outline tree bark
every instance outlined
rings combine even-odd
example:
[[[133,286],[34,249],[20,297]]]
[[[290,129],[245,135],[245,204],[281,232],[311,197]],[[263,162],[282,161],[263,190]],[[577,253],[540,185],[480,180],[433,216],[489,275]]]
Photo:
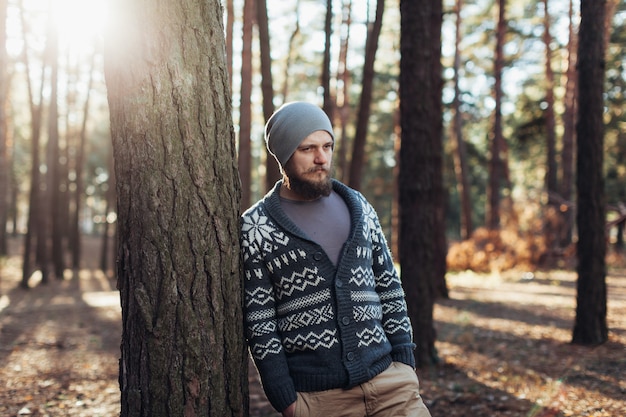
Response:
[[[119,242],[117,270],[123,321],[120,368],[121,416],[159,417],[164,416],[245,416],[248,412],[247,374],[248,358],[244,341],[239,233],[240,185],[237,173],[236,152],[221,6],[219,0],[160,2],[158,7],[146,0],[117,0],[112,3],[115,27],[107,41],[105,67],[117,185]]]
[[[75,275],[80,268],[81,249],[80,213],[82,205],[82,200],[85,194],[83,176],[83,171],[85,160],[85,149],[87,138],[87,124],[89,116],[90,94],[92,88],[94,75],[95,58],[96,54],[94,53],[91,58],[88,86],[83,109],[83,117],[81,127],[79,134],[78,143],[76,154],[75,170],[76,176],[75,182],[74,203],[73,217],[71,223],[72,236],[70,240],[72,243],[72,266]],[[105,222],[106,218],[107,213],[105,213]],[[107,208],[108,206],[108,198],[107,200]]]
[[[333,11],[332,6],[333,0],[326,0],[326,9],[324,29],[325,35],[325,42],[321,75],[321,86],[323,90],[323,109],[331,121],[334,126],[334,113],[335,103],[333,102],[330,85],[331,75],[330,65],[331,61],[331,45],[332,31]]]
[[[573,195],[575,152],[575,144],[577,89],[577,76],[576,65],[577,59],[576,55],[578,42],[578,37],[574,25],[573,0],[570,0],[568,17],[569,23],[569,40],[567,48],[568,53],[566,75],[566,80],[564,101],[563,128],[561,159],[562,172],[561,179],[561,192],[562,202],[560,210],[562,214],[562,229],[560,233],[560,237],[561,247],[566,247],[571,243],[572,237],[572,230],[574,219],[574,206],[571,202]]]
[[[255,0],[244,0],[241,69],[241,82],[239,112],[239,141],[238,164],[239,174],[242,185],[242,191],[241,204],[243,209],[247,209],[252,203],[252,175],[251,126],[252,120],[251,107],[252,85],[252,45],[255,10]]]
[[[419,1],[400,0],[401,20],[400,107],[402,133],[398,184],[399,196],[400,230],[399,245],[402,280],[405,288],[409,314],[413,325],[418,366],[423,366],[437,362],[433,321],[433,307],[437,292],[437,284],[445,273],[445,250],[440,243],[445,242],[443,218],[444,197],[443,180],[442,107],[441,43],[442,0]]]
[[[498,0],[498,17],[496,33],[495,63],[494,66],[494,94],[495,102],[493,131],[490,145],[489,166],[489,182],[487,190],[487,213],[486,226],[490,229],[494,230],[500,228],[500,206],[501,198],[502,178],[505,172],[503,159],[504,149],[504,140],[502,132],[502,114],[501,110],[502,98],[502,75],[504,63],[503,47],[506,30],[505,10],[506,0]]]
[[[105,195],[106,203],[104,228],[102,236],[102,241],[100,259],[100,269],[104,274],[108,276],[111,269],[114,269],[114,263],[110,261],[111,256],[109,255],[111,246],[109,242],[112,235],[115,236],[117,228],[117,219],[111,219],[109,215],[114,210],[116,197],[115,190],[116,180],[115,182],[114,164],[112,152],[107,159],[107,168],[109,175],[107,181],[107,187]],[[111,252],[115,253],[118,251],[114,250]],[[112,228],[113,233],[110,232]]]
[[[365,148],[370,115],[374,77],[375,76],[374,67],[379,37],[382,26],[383,14],[385,6],[384,0],[377,0],[375,19],[368,31],[363,69],[363,75],[361,95],[358,112],[355,136],[353,144],[352,156],[349,173],[349,186],[357,190],[361,188],[362,174],[365,156]]]
[[[604,133],[603,115],[604,103],[603,97],[605,74],[605,60],[604,23],[606,0],[581,0],[581,19],[579,35],[578,66],[579,91],[577,137],[577,199],[578,203],[577,224],[579,237],[577,247],[578,267],[576,320],[573,331],[572,343],[594,346],[608,341],[606,270],[605,196],[603,172],[603,155]]]
[[[267,0],[256,0],[257,10],[257,23],[259,34],[259,38],[261,61],[261,87],[263,99],[263,113],[265,122],[269,119],[275,110],[274,101],[274,90],[272,74],[272,64],[270,42],[269,27],[267,11]],[[270,154],[266,147],[264,147],[265,150],[266,164],[265,187],[268,192],[281,177],[280,169],[278,164],[274,157]]]
[[[294,10],[295,18],[295,27],[289,38],[287,54],[283,75],[283,84],[281,89],[282,101],[283,103],[287,102],[290,89],[289,85],[291,65],[293,59],[296,54],[296,41],[300,33],[300,0],[296,0],[295,11]]]
[[[351,28],[352,0],[344,0],[342,14],[342,24],[344,28],[341,32],[340,49],[338,59],[338,73],[337,77],[340,82],[337,89],[336,104],[338,115],[340,138],[337,144],[336,151],[338,154],[337,170],[336,175],[343,182],[347,177],[348,166],[347,159],[349,144],[349,138],[347,134],[347,129],[350,112],[350,83],[351,79],[347,59]]]
[[[47,258],[45,250],[45,243],[46,235],[41,225],[43,218],[39,214],[41,210],[42,199],[40,167],[40,148],[43,102],[43,93],[45,85],[43,81],[46,70],[45,59],[42,64],[40,88],[38,92],[38,104],[35,104],[33,85],[30,75],[30,63],[27,52],[23,56],[25,68],[31,120],[31,182],[30,186],[27,225],[27,229],[24,240],[21,288],[28,289],[30,276],[33,271],[32,253],[33,239],[36,245],[36,261],[41,263],[42,282],[47,282],[48,278]],[[27,46],[26,21],[22,2],[20,2],[20,15],[23,39]]]
[[[462,11],[463,0],[456,0],[456,34],[455,38],[454,77],[454,82],[455,94],[453,104],[453,113],[452,134],[455,148],[453,153],[455,172],[457,183],[457,189],[461,203],[461,225],[460,234],[462,239],[469,239],[473,231],[472,208],[468,175],[468,168],[466,144],[463,137],[461,103],[461,93],[459,84],[461,61],[461,54],[460,45],[462,36],[461,29]]]
[[[59,116],[58,109],[58,32],[53,29],[50,34],[49,41],[51,45],[49,50],[51,59],[50,68],[50,103],[48,111],[48,138],[46,160],[47,169],[46,174],[46,210],[40,214],[47,217],[46,221],[50,235],[51,252],[55,278],[59,280],[64,279],[65,262],[64,257],[64,242],[68,224],[63,221],[68,219],[63,211],[64,197],[61,190],[62,170],[60,159],[60,146],[58,120]]]
[[[7,230],[6,226],[8,218],[9,206],[9,169],[7,127],[7,117],[6,112],[8,88],[8,75],[7,71],[8,59],[6,47],[7,29],[7,18],[8,0],[0,0],[0,256],[7,255]]]
[[[235,18],[234,13],[234,0],[226,0],[226,11],[227,15],[225,33],[226,38],[225,40],[226,44],[225,48],[226,52],[226,57],[227,69],[229,76],[229,87],[232,92],[233,88],[233,83],[232,85],[233,77],[233,35]]]
[[[551,29],[551,17],[549,13],[548,0],[543,0],[544,8],[544,42],[546,50],[545,70],[546,82],[546,102],[547,106],[545,112],[546,134],[546,172],[545,185],[548,196],[548,201],[552,203],[554,195],[558,193],[556,151],[556,124],[554,110],[554,72],[552,68],[552,53],[551,46],[552,42]]]

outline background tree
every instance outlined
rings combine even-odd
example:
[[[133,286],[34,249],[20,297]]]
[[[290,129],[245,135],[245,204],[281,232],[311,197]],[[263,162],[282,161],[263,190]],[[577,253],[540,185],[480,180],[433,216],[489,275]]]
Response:
[[[49,240],[51,260],[54,268],[54,275],[56,279],[63,279],[65,266],[64,253],[64,238],[68,224],[64,222],[63,202],[61,186],[62,176],[60,161],[59,119],[58,102],[59,98],[58,94],[59,56],[58,33],[52,24],[49,38],[50,46],[48,50],[50,54],[50,103],[48,109],[48,139],[46,147],[46,160],[45,203],[41,215],[45,216]]]
[[[401,140],[398,181],[400,225],[399,244],[401,272],[416,344],[417,363],[422,366],[437,362],[433,321],[433,307],[436,296],[436,286],[445,271],[445,250],[440,243],[445,242],[443,217],[444,195],[442,172],[443,167],[441,79],[441,46],[442,4],[441,0],[420,1],[400,0],[401,17],[400,106]]]
[[[259,35],[261,70],[261,87],[263,98],[263,120],[266,121],[271,117],[275,109],[274,102],[274,87],[272,73],[272,64],[268,17],[267,12],[267,0],[256,0],[257,12],[257,23]],[[265,149],[264,153],[266,162],[265,189],[269,190],[281,177],[279,165],[273,156]]]
[[[337,77],[338,85],[335,102],[336,108],[336,114],[338,123],[335,123],[336,128],[339,132],[339,138],[336,151],[337,155],[336,160],[337,176],[340,180],[345,181],[343,177],[347,177],[347,164],[349,135],[347,133],[350,110],[350,87],[351,81],[347,58],[350,40],[350,34],[352,22],[352,0],[343,0],[342,5],[342,27],[339,32],[340,34]]]
[[[604,103],[603,99],[605,75],[605,0],[581,0],[581,19],[579,35],[578,64],[579,96],[578,106],[579,112],[577,128],[577,225],[579,238],[577,245],[578,268],[576,316],[572,339],[573,343],[592,345],[603,343],[608,340],[606,272],[605,198],[603,170],[604,123],[603,119]]]
[[[32,254],[33,240],[35,241],[35,261],[40,267],[43,283],[47,282],[49,277],[46,247],[46,240],[47,236],[45,224],[46,216],[42,214],[43,198],[41,190],[40,159],[40,150],[44,89],[45,85],[44,76],[46,69],[46,61],[42,63],[39,88],[37,92],[30,74],[31,66],[28,51],[27,24],[24,9],[20,7],[20,15],[22,35],[25,44],[22,56],[23,62],[26,69],[26,79],[30,117],[31,159],[30,189],[28,203],[27,226],[24,241],[21,288],[28,288],[28,282],[33,270]],[[22,1],[19,6],[24,6]],[[48,55],[44,52],[44,58]]]
[[[107,42],[105,71],[108,93],[117,185],[119,242],[117,275],[121,298],[123,327],[120,366],[121,416],[243,416],[247,414],[247,355],[243,335],[241,272],[238,244],[240,186],[238,181],[221,5],[217,0],[198,2],[190,0],[162,3],[157,9],[152,2],[143,0],[127,1],[119,0],[111,4],[115,29]]]
[[[455,175],[457,183],[456,187],[458,192],[461,204],[460,222],[461,226],[460,231],[460,235],[462,239],[469,239],[473,231],[472,210],[468,173],[467,148],[463,135],[463,117],[461,107],[460,72],[461,70],[461,40],[462,36],[461,29],[463,0],[456,0],[455,11],[455,39],[454,72],[454,97],[452,105],[453,116],[451,132],[451,137],[454,144],[453,154]]]
[[[331,80],[331,71],[330,67],[331,61],[331,46],[333,15],[333,10],[332,6],[333,0],[326,0],[326,14],[324,26],[325,37],[323,59],[320,82],[323,90],[323,103],[322,107],[334,125],[334,112],[335,104],[331,92],[330,82]]]
[[[493,130],[491,134],[489,161],[489,183],[487,191],[488,204],[486,225],[490,229],[494,230],[500,228],[500,208],[502,181],[505,174],[505,162],[504,158],[505,152],[505,144],[502,129],[502,76],[504,68],[504,47],[506,31],[506,20],[505,16],[506,0],[497,0],[498,6],[497,8],[498,12],[496,32],[495,31],[496,41],[494,63],[494,80],[493,93],[494,97]]]
[[[381,31],[385,6],[385,0],[376,0],[376,8],[375,19],[369,26],[365,48],[365,56],[363,70],[362,87],[358,110],[356,126],[356,131],[353,143],[352,156],[350,165],[348,185],[357,190],[361,188],[362,176],[365,153],[365,146],[371,109],[373,82],[374,84],[374,66],[378,47],[379,37]]]
[[[252,112],[251,105],[253,68],[252,65],[252,53],[253,31],[256,12],[255,0],[244,0],[241,63],[241,78],[239,102],[239,143],[238,164],[239,174],[242,184],[242,193],[241,204],[244,209],[248,208],[252,202],[252,160],[251,137]]]
[[[548,201],[552,203],[551,198],[558,193],[556,150],[556,124],[554,110],[555,101],[554,92],[555,83],[554,78],[554,72],[552,66],[552,46],[553,40],[551,32],[551,17],[548,0],[543,0],[544,12],[544,31],[543,36],[545,47],[545,98],[546,108],[544,112],[546,137],[546,176],[545,185],[548,196]]]
[[[561,158],[561,176],[560,193],[562,200],[560,209],[563,219],[561,223],[562,227],[560,234],[560,243],[563,248],[571,244],[573,222],[574,222],[572,198],[574,191],[575,140],[576,126],[577,78],[576,64],[577,60],[578,35],[574,25],[573,0],[570,0],[568,11],[568,40],[567,51],[565,92],[563,100],[564,108],[563,117],[563,128]]]
[[[87,123],[89,118],[90,98],[92,94],[96,53],[94,52],[91,59],[87,94],[84,102],[81,127],[79,132],[75,164],[75,190],[73,195],[74,205],[71,222],[71,239],[72,267],[75,276],[80,268],[81,250],[80,215],[82,204],[82,199],[84,192],[84,183],[83,176],[86,144],[87,140]],[[103,234],[108,237],[108,220],[109,204],[110,198],[106,198],[107,204],[107,209],[105,209],[105,229]],[[109,246],[107,240],[103,240],[103,251],[107,251]],[[110,164],[108,171],[111,172],[113,167]],[[107,268],[102,268],[105,272]]]
[[[0,225],[6,225],[8,217],[9,203],[9,178],[8,141],[7,135],[8,131],[7,121],[8,85],[9,81],[7,68],[8,66],[8,57],[6,49],[7,29],[7,12],[8,4],[7,0],[0,0]],[[7,231],[5,226],[0,229],[0,256],[7,255]]]

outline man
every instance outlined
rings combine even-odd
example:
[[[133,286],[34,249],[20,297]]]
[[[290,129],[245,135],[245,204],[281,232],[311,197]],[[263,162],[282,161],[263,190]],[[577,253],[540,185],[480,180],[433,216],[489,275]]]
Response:
[[[362,195],[331,177],[334,136],[330,120],[319,107],[305,102],[292,102],[280,107],[267,122],[265,133],[267,147],[280,165],[283,177],[267,195],[244,213],[241,220],[241,244],[245,273],[245,303],[247,339],[266,394],[271,404],[286,417],[299,416],[347,417],[380,416],[431,416],[420,397],[413,352],[412,332],[402,288],[376,214]]]

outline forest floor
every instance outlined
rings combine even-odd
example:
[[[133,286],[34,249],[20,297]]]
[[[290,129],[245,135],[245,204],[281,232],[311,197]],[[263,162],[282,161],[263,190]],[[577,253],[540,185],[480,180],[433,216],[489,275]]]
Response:
[[[437,332],[437,348],[442,363],[430,368],[418,370],[423,398],[434,417],[486,417],[509,416],[544,417],[565,416],[626,417],[626,269],[611,268],[607,277],[609,341],[597,347],[583,347],[570,344],[575,313],[576,274],[570,271],[516,272],[489,275],[468,273],[448,275],[450,298],[437,302],[434,313]],[[0,416],[58,416],[111,417],[119,415],[118,363],[121,313],[114,281],[95,268],[99,257],[96,239],[84,239],[89,260],[74,280],[71,275],[41,286],[33,275],[30,290],[20,290],[21,259],[14,254],[0,262]],[[255,370],[250,367],[250,417],[273,417],[278,416],[267,403],[258,382]]]

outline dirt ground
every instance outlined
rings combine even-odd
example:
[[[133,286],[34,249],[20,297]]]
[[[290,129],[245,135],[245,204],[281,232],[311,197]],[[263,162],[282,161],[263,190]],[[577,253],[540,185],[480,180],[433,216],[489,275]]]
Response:
[[[563,271],[536,273],[512,272],[500,275],[456,274],[448,276],[450,299],[438,302],[434,313],[438,335],[437,348],[442,362],[437,366],[418,370],[424,400],[434,417],[472,416],[477,417],[515,416],[538,417],[569,416],[626,417],[626,270],[611,269],[607,278],[609,299],[608,306],[609,342],[592,348],[570,345],[575,310],[575,273]],[[20,290],[18,284],[21,277],[21,259],[14,255],[0,262],[0,416],[63,416],[106,417],[119,415],[119,389],[117,385],[121,313],[114,281],[93,267],[98,264],[97,240],[86,238],[84,253],[93,253],[75,280],[69,271],[65,280],[39,285],[36,273],[31,280],[31,290]],[[275,417],[279,415],[267,404],[252,366],[250,367],[250,417]]]

